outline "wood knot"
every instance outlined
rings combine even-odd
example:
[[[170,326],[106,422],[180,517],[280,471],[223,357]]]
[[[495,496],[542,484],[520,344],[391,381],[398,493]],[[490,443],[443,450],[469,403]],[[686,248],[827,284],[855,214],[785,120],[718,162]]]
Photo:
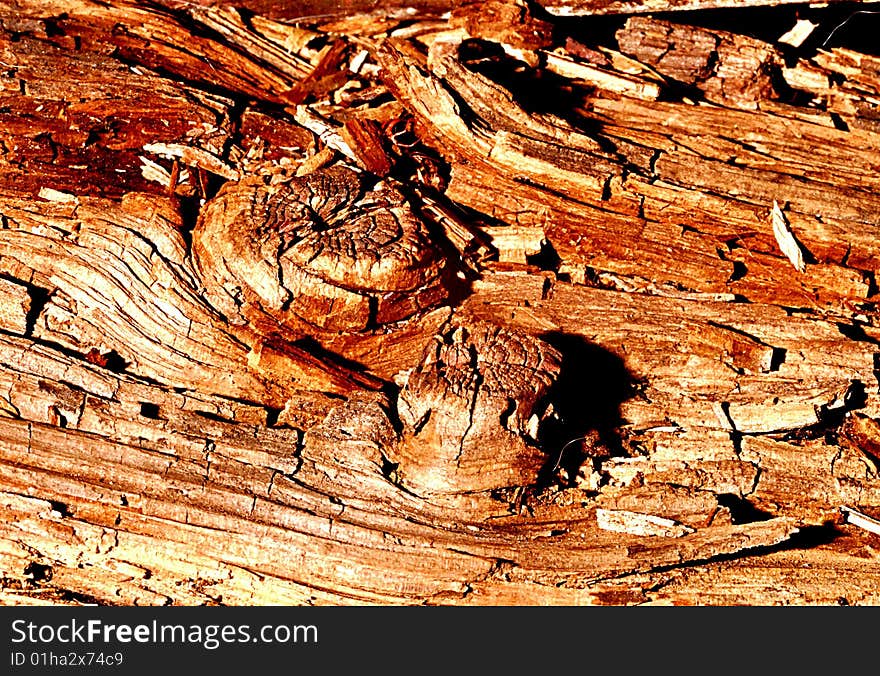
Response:
[[[426,224],[415,215],[401,192],[386,182],[367,187],[360,173],[340,166],[270,184],[257,177],[226,185],[203,209],[193,235],[193,257],[209,301],[234,324],[248,324],[262,335],[294,339],[306,335],[367,332],[408,318],[443,303],[449,296],[451,275],[442,248],[431,239]]]
[[[404,426],[403,439],[397,450],[398,476],[402,485],[418,494],[465,493],[534,483],[546,458],[535,443],[539,425],[546,412],[546,396],[560,369],[561,355],[552,347],[531,336],[486,324],[478,324],[467,327],[457,326],[442,333],[427,349],[420,365],[406,375],[398,400],[398,413]]]

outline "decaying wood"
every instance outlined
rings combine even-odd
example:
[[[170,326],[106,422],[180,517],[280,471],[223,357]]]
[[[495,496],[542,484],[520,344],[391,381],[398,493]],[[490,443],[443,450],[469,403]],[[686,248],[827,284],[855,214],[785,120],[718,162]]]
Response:
[[[3,603],[198,604],[393,604],[880,603],[873,520],[880,515],[880,410],[877,312],[880,60],[841,48],[801,54],[741,34],[688,25],[688,9],[723,2],[631,3],[421,2],[377,12],[371,3],[302,2],[294,14],[266,3],[15,2],[0,11],[0,567]],[[560,16],[600,12],[624,13],[610,48]],[[644,14],[662,9],[680,9],[677,22]]]

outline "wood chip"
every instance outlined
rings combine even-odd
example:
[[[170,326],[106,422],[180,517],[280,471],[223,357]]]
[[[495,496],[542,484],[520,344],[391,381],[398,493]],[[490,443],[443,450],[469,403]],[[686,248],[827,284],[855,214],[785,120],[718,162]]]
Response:
[[[850,507],[842,506],[841,511],[845,514],[846,522],[857,526],[872,533],[880,535],[880,520],[875,519],[864,514]]]
[[[28,315],[31,309],[31,298],[25,285],[16,282],[0,278],[0,329],[21,335],[26,334],[28,323]]]
[[[306,106],[298,105],[294,110],[294,117],[297,123],[315,133],[326,146],[339,152],[350,159],[359,162],[357,156],[335,128],[332,123],[319,116]]]
[[[680,537],[694,532],[694,529],[671,519],[624,510],[611,510],[599,508],[596,512],[597,524],[600,529],[642,536]]]
[[[796,47],[800,47],[807,38],[811,35],[813,30],[820,25],[805,19],[799,19],[791,29],[781,36],[778,40],[779,43],[787,44]]]
[[[610,92],[635,97],[646,100],[656,100],[660,94],[660,87],[657,83],[645,81],[641,79],[607,71],[586,63],[579,62],[552,52],[544,52],[547,70],[560,76],[569,79],[583,82]]]
[[[229,180],[236,180],[240,178],[238,171],[224,163],[221,159],[206,151],[201,149],[182,144],[150,143],[143,146],[144,151],[159,155],[168,159],[179,158],[186,164],[200,168]]]
[[[776,200],[774,200],[771,212],[771,220],[773,229],[773,233],[781,250],[799,272],[804,273],[806,268],[801,248]]]
[[[155,182],[166,188],[170,188],[172,181],[171,173],[159,164],[143,156],[139,156],[141,163],[141,174],[146,180]],[[176,180],[177,184],[189,183],[189,172],[186,168],[180,170]]]
[[[55,202],[78,202],[77,198],[75,195],[50,188],[42,187],[37,195],[44,200]]]

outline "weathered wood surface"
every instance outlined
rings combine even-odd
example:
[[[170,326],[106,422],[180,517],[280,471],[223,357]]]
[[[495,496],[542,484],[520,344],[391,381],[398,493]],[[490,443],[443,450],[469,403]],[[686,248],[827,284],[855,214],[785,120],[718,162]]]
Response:
[[[706,10],[730,8],[735,9],[743,9],[752,7],[781,6],[793,4],[804,5],[815,5],[821,7],[834,4],[836,0],[817,2],[798,0],[542,0],[539,5],[552,14],[559,16],[584,16],[610,14],[631,14]],[[863,4],[870,4],[876,0],[863,0]]]
[[[433,2],[410,14],[354,7],[340,17],[311,2],[311,19],[218,4],[17,1],[0,11],[0,388],[0,567],[3,603],[201,604],[387,604],[880,603],[875,535],[847,523],[842,506],[880,515],[877,290],[880,60],[840,48],[792,59],[779,46],[731,33],[641,16],[621,20],[614,47],[593,43],[573,22],[497,1],[448,8]],[[806,262],[800,272],[782,250],[793,245]],[[770,221],[774,201],[783,211],[782,236]]]

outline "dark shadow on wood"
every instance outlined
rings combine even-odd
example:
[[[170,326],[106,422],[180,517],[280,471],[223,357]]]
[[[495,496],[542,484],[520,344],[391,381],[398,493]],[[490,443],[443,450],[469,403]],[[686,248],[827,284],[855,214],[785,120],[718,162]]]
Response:
[[[770,512],[760,509],[746,499],[731,493],[717,495],[718,504],[728,509],[730,513],[731,519],[734,524],[743,524],[769,520],[777,515]]]
[[[560,333],[549,333],[540,337],[562,353],[562,362],[559,377],[547,395],[554,412],[543,424],[539,432],[542,447],[549,457],[541,475],[541,483],[555,481],[558,470],[563,469],[568,477],[575,477],[581,465],[590,457],[604,457],[625,454],[619,431],[622,420],[620,416],[620,405],[636,393],[637,381],[619,356],[579,336]]]

